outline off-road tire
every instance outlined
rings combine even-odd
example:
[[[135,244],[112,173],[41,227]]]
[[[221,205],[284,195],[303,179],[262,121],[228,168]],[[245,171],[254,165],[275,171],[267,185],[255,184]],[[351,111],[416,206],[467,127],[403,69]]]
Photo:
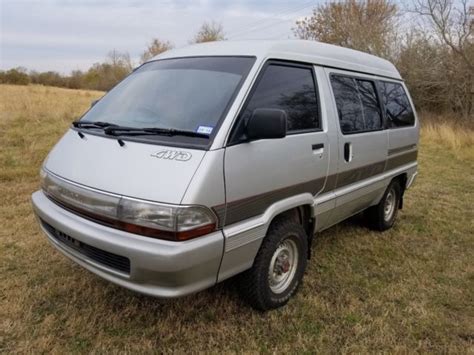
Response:
[[[254,261],[252,268],[241,274],[238,280],[239,290],[244,299],[254,308],[258,310],[264,311],[277,308],[285,305],[288,301],[297,291],[302,281],[307,262],[308,248],[308,239],[305,231],[301,225],[285,218],[275,221],[271,224]],[[298,254],[296,270],[291,281],[284,291],[280,293],[274,293],[270,287],[270,283],[269,270],[272,259],[277,249],[289,237],[296,245]]]
[[[402,192],[399,180],[393,180],[387,188],[380,202],[376,205],[371,207],[365,211],[365,215],[368,226],[372,229],[379,231],[384,231],[390,229],[394,225],[397,215],[398,210],[400,205],[401,194]],[[392,199],[393,208],[387,216],[386,210],[388,202],[388,199]]]

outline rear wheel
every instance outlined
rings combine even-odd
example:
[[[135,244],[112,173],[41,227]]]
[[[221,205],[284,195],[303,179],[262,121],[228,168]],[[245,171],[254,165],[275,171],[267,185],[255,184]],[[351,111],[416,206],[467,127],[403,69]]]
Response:
[[[395,221],[400,203],[401,195],[401,188],[400,184],[398,180],[393,180],[390,184],[384,194],[384,195],[378,205],[371,207],[366,211],[366,215],[369,226],[375,230],[384,231],[391,228]]]
[[[244,298],[253,307],[263,311],[280,307],[286,304],[291,297],[296,293],[301,281],[306,267],[308,242],[306,234],[303,228],[300,224],[287,220],[277,220],[271,225],[267,234],[256,257],[252,268],[243,273],[239,278],[240,290]]]

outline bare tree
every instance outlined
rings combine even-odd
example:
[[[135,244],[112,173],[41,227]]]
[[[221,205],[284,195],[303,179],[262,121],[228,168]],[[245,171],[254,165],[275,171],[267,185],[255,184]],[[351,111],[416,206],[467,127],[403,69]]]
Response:
[[[468,5],[468,0],[415,0],[411,11],[416,14],[421,21],[420,31],[431,34],[437,39],[436,43],[443,54],[442,59],[442,67],[433,74],[445,77],[444,85],[445,91],[444,100],[448,102],[451,110],[460,113],[466,118],[471,118],[474,107],[474,8]],[[432,65],[430,70],[434,70]],[[433,61],[437,59],[432,57]]]
[[[415,13],[422,16],[425,20],[424,24],[437,35],[441,42],[448,46],[457,55],[463,60],[471,72],[474,72],[474,50],[473,46],[474,26],[474,21],[473,16],[474,12],[474,8],[469,6],[467,0],[416,0],[412,10]]]
[[[141,63],[143,63],[157,55],[173,48],[174,48],[174,46],[171,42],[167,41],[163,41],[157,38],[154,38],[149,45],[148,45],[146,50],[142,53],[141,58]]]
[[[302,39],[316,40],[358,50],[385,57],[389,57],[393,51],[393,43],[396,36],[395,24],[398,13],[398,7],[389,0],[367,0],[363,1],[347,0],[338,2],[332,2],[320,5],[315,8],[311,17],[296,22],[296,26],[293,30],[296,36]]]
[[[119,68],[125,71],[126,71],[130,72],[133,68],[129,53],[127,52],[121,52],[114,49],[107,54],[106,62],[115,68]]]
[[[214,22],[209,23],[205,21],[200,28],[198,32],[194,37],[191,43],[199,43],[215,41],[220,41],[225,40],[225,35],[222,24]]]
[[[417,105],[419,109],[426,110],[445,111],[450,109],[450,101],[449,96],[452,95],[453,91],[448,82],[448,72],[446,68],[449,57],[449,53],[433,39],[431,34],[414,29],[411,29],[406,35],[400,48],[396,62],[397,67],[410,89],[410,93]]]

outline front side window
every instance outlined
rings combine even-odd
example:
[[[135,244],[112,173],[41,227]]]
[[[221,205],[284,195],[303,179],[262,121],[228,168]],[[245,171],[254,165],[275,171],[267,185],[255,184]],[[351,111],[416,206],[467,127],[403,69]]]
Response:
[[[279,64],[270,64],[265,68],[263,73],[257,82],[250,99],[239,116],[238,120],[238,124],[233,134],[234,140],[239,140],[243,138],[246,123],[256,109],[280,109],[285,111],[287,115],[287,130],[289,134],[301,131],[316,130],[321,128],[319,113],[319,108],[317,94],[312,69],[311,67],[301,66],[294,66]]]
[[[375,88],[374,82],[358,78],[354,78],[342,75],[331,75],[331,81],[340,123],[341,131],[345,134],[377,130],[382,129],[382,118]]]
[[[388,82],[380,82],[381,90],[386,112],[387,118],[392,128],[407,126],[413,126],[415,122],[414,113],[407,95],[402,85],[398,83]]]
[[[83,116],[82,120],[95,122],[100,121],[135,128],[165,128],[205,133],[211,135],[215,132],[218,124],[228,108],[255,60],[253,57],[195,57],[160,60],[145,64],[126,78],[106,95],[90,110]]]

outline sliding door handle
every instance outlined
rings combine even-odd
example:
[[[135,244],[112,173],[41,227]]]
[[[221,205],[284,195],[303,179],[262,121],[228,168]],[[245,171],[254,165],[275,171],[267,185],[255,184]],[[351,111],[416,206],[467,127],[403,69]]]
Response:
[[[320,143],[318,144],[314,144],[312,145],[312,149],[313,151],[316,150],[324,148],[324,143]]]
[[[344,159],[346,162],[350,162],[352,159],[352,154],[353,156],[352,149],[352,144],[349,142],[344,144]]]

